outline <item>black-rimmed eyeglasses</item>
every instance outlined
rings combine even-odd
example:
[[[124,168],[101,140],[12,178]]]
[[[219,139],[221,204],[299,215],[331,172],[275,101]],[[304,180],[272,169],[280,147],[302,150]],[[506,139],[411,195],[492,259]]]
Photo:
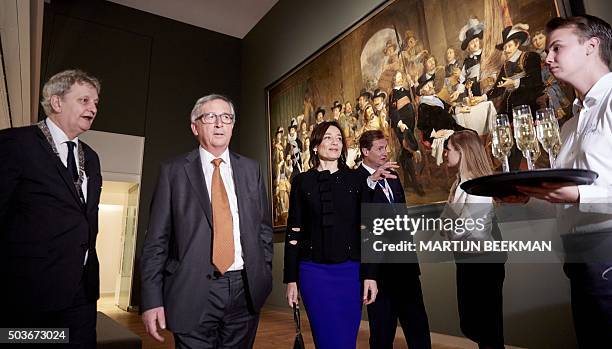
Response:
[[[206,113],[199,116],[195,119],[195,121],[200,120],[202,123],[207,124],[212,124],[216,123],[217,119],[220,119],[223,124],[229,124],[233,123],[234,119],[234,115],[233,114],[225,113],[220,114],[212,113]]]

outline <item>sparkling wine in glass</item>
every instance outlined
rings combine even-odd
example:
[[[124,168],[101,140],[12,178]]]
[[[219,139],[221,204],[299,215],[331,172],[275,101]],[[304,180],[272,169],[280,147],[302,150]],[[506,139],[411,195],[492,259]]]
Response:
[[[510,154],[513,144],[512,134],[508,117],[506,114],[498,114],[495,119],[495,125],[493,126],[492,139],[492,152],[493,156],[502,161],[503,172],[509,172],[508,157]]]
[[[537,139],[534,139],[534,140],[529,147],[528,152],[532,161],[532,163],[535,170],[536,167],[536,163],[539,158],[541,154],[541,152],[539,144]]]
[[[522,151],[524,157],[526,158],[529,170],[533,170],[534,168],[531,156],[531,152],[528,150],[533,150],[533,144],[536,138],[531,111],[529,105],[522,105],[513,108],[513,115],[514,137],[516,141],[517,148]]]
[[[553,108],[545,108],[537,111],[536,114],[536,135],[543,148],[548,152],[550,164],[552,169],[557,153],[560,148],[560,141],[559,128]]]

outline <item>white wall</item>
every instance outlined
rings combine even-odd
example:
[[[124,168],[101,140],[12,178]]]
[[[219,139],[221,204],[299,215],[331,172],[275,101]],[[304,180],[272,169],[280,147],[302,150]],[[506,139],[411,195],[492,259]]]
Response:
[[[106,132],[90,130],[81,135],[79,138],[92,147],[98,154],[100,158],[103,179],[106,180],[128,182],[140,182],[140,177],[142,172],[142,168],[144,149],[144,137],[135,136]]]
[[[124,235],[126,209],[128,202],[128,189],[135,183],[104,181],[101,195],[99,215],[99,230],[96,247],[100,264],[100,293],[115,293],[117,282],[120,270],[120,266],[123,250],[123,243],[122,239]]]
[[[122,205],[115,205],[101,204],[99,214],[99,230],[96,247],[100,264],[100,294],[115,293],[116,282],[119,272],[122,249],[121,243],[121,239],[123,227],[123,215],[125,207]]]
[[[99,230],[96,247],[100,264],[100,293],[114,293],[115,291],[117,278],[119,274],[121,256],[123,252],[122,239],[124,227],[124,219],[128,196],[128,189],[133,183],[124,183],[104,181],[101,195],[99,215]]]

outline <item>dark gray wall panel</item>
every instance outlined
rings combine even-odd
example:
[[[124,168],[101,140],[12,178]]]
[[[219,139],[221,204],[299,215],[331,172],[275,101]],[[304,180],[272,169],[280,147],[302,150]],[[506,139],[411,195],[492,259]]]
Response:
[[[200,97],[213,92],[224,94],[234,101],[239,111],[241,40],[221,34],[105,1],[54,0],[45,4],[42,62],[43,79],[62,68],[70,66],[83,68],[102,80],[103,92],[101,98],[99,118],[94,122],[94,129],[117,133],[145,136],[145,147],[142,177],[135,265],[138,266],[143,241],[148,221],[150,203],[157,180],[160,162],[196,148],[197,143],[190,131],[189,115],[196,100]],[[59,46],[52,41],[54,24],[59,17],[61,22],[78,23],[78,31],[61,29],[56,36],[64,43]],[[105,49],[101,56],[91,56],[72,52],[90,42]],[[131,305],[138,305],[140,300],[139,268],[135,268]],[[126,69],[121,62],[130,62],[128,66],[137,70],[147,68],[148,74],[144,87],[140,75],[117,73]],[[142,47],[144,42],[149,42],[146,56]],[[132,101],[129,96],[138,96],[137,101]],[[138,115],[131,113],[137,109]]]
[[[42,80],[45,81],[54,74],[65,69],[77,68],[90,72],[100,79],[103,86],[98,117],[93,126],[94,130],[120,133],[141,136],[145,136],[145,121],[147,106],[151,49],[152,43],[151,37],[64,15],[59,14],[54,16],[51,26],[49,53]]]

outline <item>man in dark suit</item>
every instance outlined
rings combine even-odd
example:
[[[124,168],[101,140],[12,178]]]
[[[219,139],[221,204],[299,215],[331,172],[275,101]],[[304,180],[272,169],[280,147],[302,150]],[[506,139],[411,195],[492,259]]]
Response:
[[[421,154],[418,143],[414,134],[416,123],[416,112],[413,103],[413,99],[414,91],[407,90],[404,86],[404,80],[402,72],[399,71],[395,73],[394,85],[389,102],[389,115],[392,129],[394,130],[400,149],[397,155],[404,174],[404,183],[408,186],[412,186],[417,195],[421,196],[425,195],[424,189],[417,179],[415,165],[421,161]],[[410,89],[414,89],[411,85]]]
[[[272,233],[269,209],[262,176],[257,162],[234,153],[228,149],[235,120],[234,106],[229,99],[220,95],[210,95],[201,98],[196,102],[191,115],[191,130],[198,140],[200,147],[162,165],[157,187],[152,203],[150,219],[141,260],[143,319],[147,332],[157,340],[164,341],[157,329],[167,327],[173,332],[177,348],[251,348],[255,338],[260,310],[272,287]]]
[[[423,140],[431,144],[436,137],[432,136],[432,131],[449,130],[458,131],[466,129],[455,121],[452,115],[453,111],[453,107],[438,97],[435,93],[433,78],[429,78],[422,76],[419,80],[419,84],[417,90],[420,96],[419,111],[419,117],[417,127],[423,132]]]
[[[368,316],[370,324],[370,348],[393,348],[398,318],[410,349],[425,348],[431,348],[428,320],[423,301],[421,286],[419,277],[420,269],[415,257],[414,263],[384,263],[377,266],[377,279],[379,286],[379,290],[376,301],[368,306]],[[361,136],[359,142],[363,160],[358,170],[367,181],[371,191],[367,201],[380,204],[406,204],[404,190],[400,181],[387,162],[387,142],[381,130],[365,131]],[[373,182],[372,175],[378,170],[384,178]]]
[[[97,79],[77,70],[68,70],[55,75],[43,86],[41,103],[47,118],[35,125],[0,131],[0,266],[2,311],[0,311],[0,327],[23,327],[68,328],[70,348],[96,348],[96,301],[99,297],[99,266],[95,247],[98,228],[98,207],[102,182],[99,159],[95,151],[77,138],[90,128],[96,116],[100,85]]]

